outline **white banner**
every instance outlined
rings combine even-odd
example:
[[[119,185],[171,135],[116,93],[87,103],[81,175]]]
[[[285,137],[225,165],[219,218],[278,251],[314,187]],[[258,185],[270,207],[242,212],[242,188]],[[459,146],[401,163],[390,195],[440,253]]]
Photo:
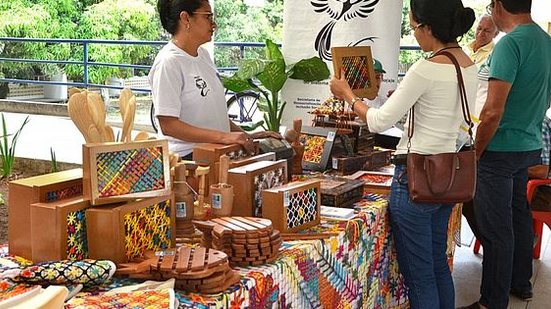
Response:
[[[284,0],[284,34],[283,51],[287,64],[293,64],[302,59],[318,56],[327,61],[328,66],[333,73],[330,51],[331,47],[344,46],[371,46],[373,57],[381,62],[386,73],[379,94],[386,95],[387,91],[396,87],[400,39],[400,31],[402,15],[402,0]],[[289,126],[293,118],[302,117],[304,125],[309,125],[312,115],[306,113],[331,96],[327,81],[316,83],[310,83],[289,79],[282,92],[283,101],[287,102],[281,124]]]

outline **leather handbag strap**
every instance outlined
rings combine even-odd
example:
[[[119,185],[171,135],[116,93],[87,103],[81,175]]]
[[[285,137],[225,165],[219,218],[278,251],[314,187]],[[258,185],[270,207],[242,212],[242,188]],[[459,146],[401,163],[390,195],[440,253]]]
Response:
[[[473,130],[472,132],[473,124],[468,105],[466,91],[462,75],[461,68],[455,56],[447,51],[440,51],[432,56],[442,55],[448,57],[451,61],[455,67],[458,81],[459,93],[460,95],[462,111],[464,119],[468,126],[468,132],[470,137],[471,143],[471,149],[475,149],[474,148]],[[410,116],[408,120],[408,144],[407,142],[408,154],[410,151],[411,143],[411,139],[413,135],[414,129],[414,106],[412,106],[410,110]]]

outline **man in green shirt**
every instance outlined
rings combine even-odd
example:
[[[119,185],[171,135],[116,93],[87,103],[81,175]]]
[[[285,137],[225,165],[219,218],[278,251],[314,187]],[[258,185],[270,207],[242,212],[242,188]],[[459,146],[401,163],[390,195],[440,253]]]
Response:
[[[472,308],[507,308],[510,293],[525,300],[532,298],[532,289],[530,281],[532,274],[532,253],[533,237],[531,211],[526,201],[527,167],[538,163],[542,146],[542,137],[541,133],[542,121],[548,106],[551,95],[551,38],[531,18],[531,0],[493,0],[487,8],[498,29],[507,33],[496,45],[489,59],[490,70],[488,95],[480,117],[481,122],[477,129],[476,144],[478,162],[477,185],[474,203],[476,220],[479,228],[480,240],[484,250],[484,258],[480,301],[470,306]]]

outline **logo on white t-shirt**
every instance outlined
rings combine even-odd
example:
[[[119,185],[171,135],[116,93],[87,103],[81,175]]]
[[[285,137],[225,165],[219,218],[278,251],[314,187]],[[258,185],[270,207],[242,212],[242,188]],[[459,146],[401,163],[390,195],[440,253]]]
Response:
[[[194,76],[196,87],[200,90],[201,94],[202,97],[206,97],[208,93],[210,90],[207,83],[203,78],[199,76]]]

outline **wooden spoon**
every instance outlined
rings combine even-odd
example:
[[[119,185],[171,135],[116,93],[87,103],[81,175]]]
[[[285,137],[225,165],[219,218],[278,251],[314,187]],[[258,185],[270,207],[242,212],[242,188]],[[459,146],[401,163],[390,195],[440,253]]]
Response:
[[[87,109],[87,92],[82,92],[80,93],[76,93],[69,98],[68,105],[68,112],[71,119],[74,123],[83,136],[86,142],[91,142],[88,133],[89,128],[91,121],[88,116]]]
[[[94,124],[90,124],[88,131],[88,135],[90,139],[90,142],[95,143],[103,142],[102,141],[103,139],[99,131],[95,125]]]
[[[106,116],[105,105],[101,97],[98,93],[92,92],[88,92],[88,110],[96,127],[99,132],[101,137],[102,137],[102,141],[105,141],[104,138],[106,136],[105,129],[105,121]]]
[[[134,122],[135,113],[136,105],[136,101],[135,96],[133,96],[129,99],[123,126],[123,141],[126,142],[130,142],[131,140],[131,134]]]
[[[114,132],[112,127],[108,125],[106,125],[104,129],[105,129],[104,134],[104,141],[109,142],[113,142],[115,141],[115,137]]]
[[[149,139],[149,135],[148,133],[144,131],[140,131],[134,138],[134,141],[140,141],[147,140]]]

